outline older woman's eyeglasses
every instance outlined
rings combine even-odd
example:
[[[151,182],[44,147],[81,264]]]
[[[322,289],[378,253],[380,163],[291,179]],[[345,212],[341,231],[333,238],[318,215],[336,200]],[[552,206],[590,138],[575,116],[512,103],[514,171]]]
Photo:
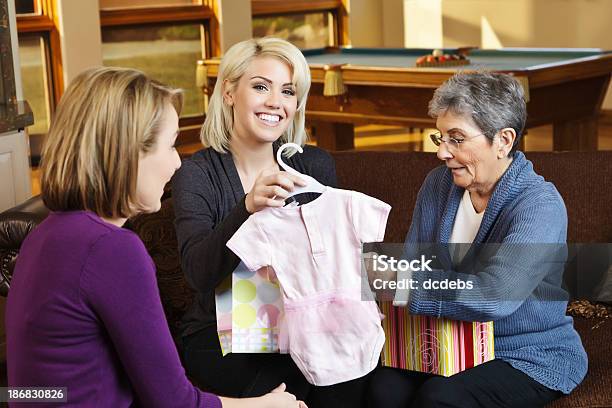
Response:
[[[484,135],[484,133],[479,134],[467,137],[459,134],[450,134],[444,137],[438,130],[430,134],[430,138],[436,146],[440,146],[442,142],[446,143],[449,149],[455,150],[460,148],[463,143],[468,140]]]

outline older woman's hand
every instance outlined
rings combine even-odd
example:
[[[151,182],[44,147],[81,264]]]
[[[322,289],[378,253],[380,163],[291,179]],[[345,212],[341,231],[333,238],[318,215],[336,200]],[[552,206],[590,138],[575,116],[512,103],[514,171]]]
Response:
[[[282,207],[286,198],[294,189],[296,185],[305,187],[306,183],[299,177],[284,171],[279,171],[276,167],[268,169],[262,171],[256,179],[252,189],[246,196],[245,203],[247,211],[252,214],[261,210],[267,207]]]

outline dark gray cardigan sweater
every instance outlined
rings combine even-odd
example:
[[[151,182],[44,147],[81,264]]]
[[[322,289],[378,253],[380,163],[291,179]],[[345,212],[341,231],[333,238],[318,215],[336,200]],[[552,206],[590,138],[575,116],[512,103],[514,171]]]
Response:
[[[175,215],[175,223],[182,269],[190,285],[196,290],[197,294],[193,304],[184,317],[182,333],[185,336],[216,324],[215,301],[214,291],[221,281],[231,274],[239,263],[239,258],[226,247],[226,243],[249,216],[245,206],[245,194],[231,153],[221,154],[210,148],[205,148],[183,162],[182,166],[173,177],[172,192]],[[336,177],[334,160],[328,153],[318,148],[306,145],[303,153],[295,153],[292,157],[283,159],[286,163],[301,173],[312,176],[324,185],[336,187]],[[307,193],[294,196],[302,204],[315,199],[319,194]],[[280,144],[276,143],[272,146],[275,154]]]

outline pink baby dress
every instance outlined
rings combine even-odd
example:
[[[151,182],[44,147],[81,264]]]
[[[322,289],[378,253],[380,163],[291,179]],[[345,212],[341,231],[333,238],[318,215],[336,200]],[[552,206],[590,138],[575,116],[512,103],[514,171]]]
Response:
[[[287,206],[280,208],[268,208],[251,215],[226,245],[253,271],[266,266],[272,266],[280,283],[285,312],[284,323],[279,334],[280,351],[287,351],[310,383],[322,387],[363,377],[377,366],[384,340],[378,307],[371,297],[362,295],[361,254],[362,243],[382,241],[391,207],[386,203],[358,192],[327,187],[317,199],[301,206]]]

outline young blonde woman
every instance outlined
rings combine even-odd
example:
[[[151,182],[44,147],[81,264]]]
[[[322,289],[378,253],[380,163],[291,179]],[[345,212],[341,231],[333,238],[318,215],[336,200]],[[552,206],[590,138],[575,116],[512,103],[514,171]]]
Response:
[[[299,179],[279,169],[275,159],[276,151],[282,143],[293,142],[303,146],[307,137],[304,129],[306,100],[310,85],[310,72],[304,56],[296,47],[281,39],[264,38],[244,41],[233,46],[223,57],[201,136],[205,148],[185,162],[173,180],[173,197],[182,269],[197,294],[196,300],[184,319],[184,363],[189,375],[207,388],[232,396],[249,396],[268,391],[281,381],[287,384],[287,389],[301,399],[308,397],[308,406],[358,406],[359,402],[349,402],[347,395],[360,400],[359,384],[348,383],[312,393],[310,386],[287,354],[231,354],[222,356],[217,334],[214,289],[239,266],[239,259],[226,247],[226,243],[251,214],[270,206],[283,206],[288,192],[301,183]],[[305,145],[303,151],[284,160],[300,173],[310,175],[325,185],[336,187],[335,165],[330,155],[321,149]],[[318,194],[309,193],[296,196],[296,200],[302,204],[313,200]],[[234,380],[230,382],[222,380],[230,374]],[[323,394],[325,402],[316,402]]]
[[[174,146],[182,100],[181,92],[153,81],[139,71],[116,68],[89,69],[74,79],[60,102],[45,143],[42,168],[42,196],[51,213],[24,241],[15,270],[7,305],[8,384],[13,387],[65,387],[66,399],[62,406],[155,407],[292,407],[304,406],[280,384],[273,392],[258,398],[235,400],[200,391],[187,380],[165,319],[156,282],[154,264],[136,234],[121,227],[128,217],[140,212],[153,212],[159,209],[164,187],[181,163]]]

